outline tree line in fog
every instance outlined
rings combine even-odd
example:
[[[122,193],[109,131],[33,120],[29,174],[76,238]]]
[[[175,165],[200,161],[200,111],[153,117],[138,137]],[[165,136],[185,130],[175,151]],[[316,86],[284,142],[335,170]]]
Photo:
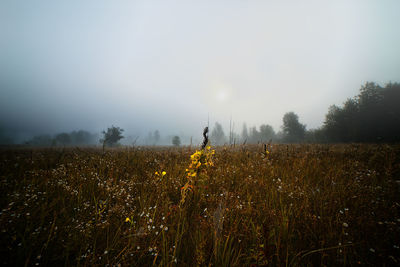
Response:
[[[383,142],[400,142],[400,83],[388,83],[384,87],[368,81],[365,85],[361,86],[359,94],[352,98],[347,99],[342,106],[330,106],[323,125],[316,129],[307,129],[305,124],[301,123],[298,115],[294,111],[284,114],[281,127],[277,132],[270,124],[263,124],[258,127],[254,126],[249,127],[244,123],[239,133],[234,131],[230,121],[229,131],[225,131],[221,123],[217,122],[210,128],[210,140],[213,145],[251,144],[272,142],[277,143],[339,143],[362,142],[378,143]],[[122,135],[123,129],[113,126],[99,134],[94,134],[83,130],[61,133],[54,135],[39,135],[25,142],[26,145],[35,146],[76,146],[91,145],[118,146],[121,139],[125,145],[146,145],[150,146],[165,145],[196,145],[201,141],[188,136],[174,135],[162,136],[159,130],[149,132],[147,136],[141,138],[138,136],[134,137],[130,136],[126,137]],[[0,130],[0,144],[12,144],[12,138]]]
[[[78,130],[80,131],[65,132],[54,135],[42,135],[34,136],[32,139],[25,142],[26,145],[37,146],[75,146],[94,145],[98,145],[99,136],[98,134],[94,134],[84,130]]]
[[[263,124],[259,128],[253,127],[249,128],[244,124],[240,135],[231,131],[226,136],[220,123],[216,123],[211,133],[211,139],[215,144],[256,143],[265,143],[271,141],[278,143],[349,143],[353,142],[366,143],[380,143],[384,142],[391,143],[400,141],[400,83],[388,83],[383,87],[372,82],[368,82],[361,87],[358,95],[352,98],[347,99],[341,107],[334,105],[330,106],[324,122],[320,128],[307,130],[306,125],[301,123],[297,114],[293,112],[286,113],[283,117],[281,130],[276,133],[271,125]]]

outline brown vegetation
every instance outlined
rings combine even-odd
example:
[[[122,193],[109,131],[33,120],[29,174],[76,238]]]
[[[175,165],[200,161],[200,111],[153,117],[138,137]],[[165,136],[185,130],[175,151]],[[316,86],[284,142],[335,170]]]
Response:
[[[1,151],[0,245],[2,265],[108,265],[217,266],[274,266],[391,265],[400,264],[400,195],[399,189],[400,169],[400,147],[383,145],[274,145],[265,152],[263,146],[221,147],[216,149],[212,165],[198,175],[192,190],[188,191],[184,205],[180,205],[182,187],[187,181],[187,168],[195,151],[188,148],[167,148],[163,149],[125,148],[109,150],[104,153],[99,149],[9,149]]]

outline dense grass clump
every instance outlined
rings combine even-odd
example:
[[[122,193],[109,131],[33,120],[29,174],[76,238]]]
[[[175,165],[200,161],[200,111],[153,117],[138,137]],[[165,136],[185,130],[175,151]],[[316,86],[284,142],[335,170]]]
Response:
[[[104,152],[100,149],[5,149],[1,150],[0,173],[1,206],[0,219],[1,230],[0,237],[1,265],[90,266],[94,265],[173,266],[315,266],[400,265],[400,147],[383,145],[275,145],[266,151],[260,146],[218,147],[206,166],[201,166],[191,157],[196,151],[190,148],[121,148]],[[185,189],[185,200],[182,202],[181,187],[188,185],[188,176],[195,172],[189,185]]]

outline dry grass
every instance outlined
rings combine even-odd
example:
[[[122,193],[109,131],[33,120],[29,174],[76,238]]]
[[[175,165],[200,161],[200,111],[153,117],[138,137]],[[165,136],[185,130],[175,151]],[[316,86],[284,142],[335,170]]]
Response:
[[[103,154],[100,149],[2,149],[1,154],[0,243],[2,265],[44,265],[55,266],[68,265],[79,266],[106,265],[219,266],[309,266],[400,265],[400,194],[399,190],[400,170],[400,147],[383,145],[274,145],[269,154],[263,153],[261,145],[230,148],[217,148],[213,166],[207,169],[188,196],[184,205],[179,206],[181,195],[180,189],[186,182],[186,170],[193,150],[186,148],[134,148],[110,150]]]

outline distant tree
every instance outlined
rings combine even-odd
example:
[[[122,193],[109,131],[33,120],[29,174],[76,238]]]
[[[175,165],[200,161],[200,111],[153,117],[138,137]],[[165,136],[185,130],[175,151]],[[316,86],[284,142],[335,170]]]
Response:
[[[372,82],[368,82],[364,84],[366,85],[361,86],[359,95],[358,96],[358,102],[360,106],[361,109],[366,109],[370,108],[379,104],[383,98],[382,94],[382,90],[383,88],[376,84]]]
[[[223,145],[225,142],[226,144],[226,137],[223,130],[222,126],[220,123],[216,122],[214,127],[211,133],[210,139],[212,144],[217,145]]]
[[[282,129],[284,137],[284,141],[290,143],[302,142],[304,140],[305,134],[305,125],[301,124],[298,119],[298,115],[293,112],[289,112],[284,115],[283,120],[283,124]]]
[[[400,141],[400,84],[396,83],[388,83],[384,88],[374,83],[368,82],[365,85],[361,86],[359,95],[355,98],[349,99],[344,103],[343,107],[333,106],[330,107],[325,119],[324,125],[322,129],[329,142],[393,142]]]
[[[77,132],[76,139],[76,143],[80,145],[87,144],[90,139],[90,133],[86,131],[80,130]]]
[[[347,142],[353,142],[357,140],[358,139],[357,134],[358,136],[359,120],[359,107],[357,103],[357,100],[353,99],[349,99],[344,103],[344,107],[341,116],[342,114],[342,139]]]
[[[400,140],[400,83],[387,83],[382,93],[382,100],[380,113],[382,114],[381,117],[383,118],[380,122],[380,133],[383,141],[388,142],[399,142]]]
[[[242,143],[248,142],[249,137],[248,132],[247,126],[246,123],[243,123],[243,126],[241,135],[241,139]]]
[[[250,128],[249,133],[249,143],[253,143],[254,144],[260,142],[260,133],[257,129],[256,126],[254,126]]]
[[[153,138],[154,140],[153,135],[153,134],[151,131],[149,132],[148,133],[146,141],[146,144],[149,145],[153,145]]]
[[[382,134],[383,128],[387,127],[386,123],[386,114],[383,113],[384,107],[383,108],[384,100],[384,89],[378,85],[372,82],[368,82],[360,88],[360,93],[358,96],[358,106],[359,112],[357,117],[358,123],[358,140],[362,142],[378,142],[385,138]],[[346,107],[343,107],[343,111],[346,111]]]
[[[324,128],[325,133],[326,131],[326,135],[331,142],[336,142],[341,141],[341,138],[343,130],[342,123],[342,114],[341,110],[338,106],[334,105],[332,105],[331,107],[330,105],[328,112],[325,117]]]
[[[107,131],[102,131],[103,137],[100,141],[102,144],[103,142],[103,148],[106,146],[113,146],[117,145],[119,140],[123,138],[122,133],[124,130],[118,127],[115,127],[113,126],[109,128],[108,127]]]
[[[326,135],[331,141],[336,142],[353,142],[358,139],[359,118],[359,108],[356,100],[352,99],[348,99],[345,103],[343,108],[340,108],[335,105],[330,107],[325,120],[324,124],[324,128]]]
[[[284,134],[282,130],[282,129],[276,133],[275,138],[276,142],[280,143],[285,142],[284,139]]]
[[[154,144],[157,145],[159,143],[160,139],[160,134],[158,130],[155,130],[153,137],[154,139]]]
[[[275,138],[275,132],[272,126],[263,124],[259,127],[260,131],[259,130],[260,137],[260,141],[263,142],[268,142],[270,140]]]
[[[69,145],[71,142],[71,136],[67,133],[60,133],[55,136],[55,140],[57,144],[60,144],[64,146]]]
[[[174,136],[172,139],[172,144],[175,146],[180,146],[181,142],[180,137],[178,136]]]
[[[232,132],[232,140],[233,144],[238,144],[240,142],[241,138],[239,134],[235,132]]]
[[[71,140],[71,144],[80,146],[81,145],[95,144],[96,143],[94,135],[93,135],[89,132],[84,130],[80,130],[78,131],[74,131],[70,133]]]
[[[319,128],[317,129],[311,129],[306,131],[305,136],[305,142],[310,143],[327,143],[328,141],[323,128]]]
[[[34,136],[31,140],[27,142],[28,145],[37,146],[42,146],[47,147],[52,145],[53,143],[53,138],[49,135],[37,135],[39,136]]]

